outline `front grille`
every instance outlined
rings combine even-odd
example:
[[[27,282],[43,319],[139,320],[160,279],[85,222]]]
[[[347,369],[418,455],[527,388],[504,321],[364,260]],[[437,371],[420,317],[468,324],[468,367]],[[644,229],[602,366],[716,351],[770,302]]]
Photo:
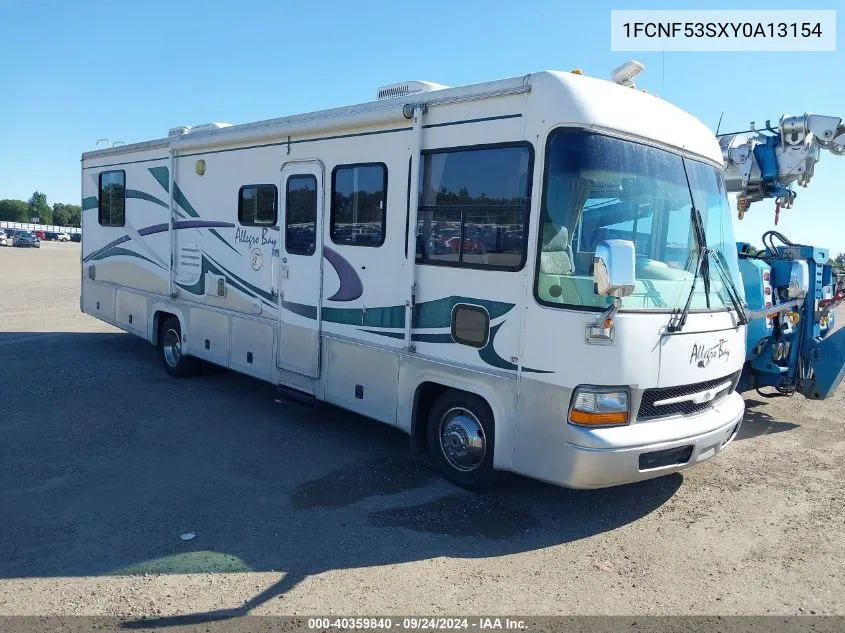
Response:
[[[724,377],[698,383],[662,388],[648,389],[644,391],[640,404],[638,415],[638,420],[677,415],[690,415],[706,409],[723,398],[734,390],[739,376],[739,371]],[[654,402],[695,394],[705,391],[730,380],[730,385],[724,388],[709,402],[698,403],[688,400],[656,406]]]

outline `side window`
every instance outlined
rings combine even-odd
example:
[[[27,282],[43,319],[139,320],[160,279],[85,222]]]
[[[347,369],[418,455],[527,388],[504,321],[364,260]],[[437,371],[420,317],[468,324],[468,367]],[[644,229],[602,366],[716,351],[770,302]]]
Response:
[[[489,313],[480,306],[465,304],[456,304],[452,311],[451,334],[454,341],[460,344],[481,348],[487,345],[489,335]]]
[[[379,246],[384,243],[385,233],[387,179],[387,167],[381,163],[346,165],[336,167],[332,174],[332,196],[330,226],[330,234],[333,243],[363,246]]]
[[[417,229],[416,257],[418,263],[492,269],[517,270],[523,267],[525,259],[533,154],[528,144],[511,144],[424,152],[421,163],[419,207]]]
[[[125,225],[125,170],[113,171],[100,172],[99,177],[98,220],[100,225],[107,226],[121,227]]]
[[[238,219],[241,225],[271,226],[277,223],[277,186],[270,184],[263,184],[259,185],[246,185],[241,187],[239,191],[238,208]]]
[[[317,194],[317,181],[313,175],[296,175],[288,178],[286,188],[285,225],[285,249],[289,254],[308,255],[314,255],[316,240]]]

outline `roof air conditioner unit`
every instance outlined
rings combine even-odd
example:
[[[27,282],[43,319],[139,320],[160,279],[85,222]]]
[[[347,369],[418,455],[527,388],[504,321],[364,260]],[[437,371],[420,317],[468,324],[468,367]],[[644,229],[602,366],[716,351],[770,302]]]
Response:
[[[409,81],[405,82],[379,87],[377,97],[380,100],[406,96],[413,94],[445,89],[449,87],[445,85],[426,81]]]

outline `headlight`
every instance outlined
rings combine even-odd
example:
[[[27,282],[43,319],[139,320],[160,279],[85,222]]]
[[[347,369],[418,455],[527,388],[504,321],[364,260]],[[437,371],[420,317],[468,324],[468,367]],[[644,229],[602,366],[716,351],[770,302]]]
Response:
[[[577,387],[573,394],[572,403],[569,414],[569,422],[576,425],[589,426],[606,426],[627,424],[629,419],[629,398],[627,390],[618,388],[592,387]]]

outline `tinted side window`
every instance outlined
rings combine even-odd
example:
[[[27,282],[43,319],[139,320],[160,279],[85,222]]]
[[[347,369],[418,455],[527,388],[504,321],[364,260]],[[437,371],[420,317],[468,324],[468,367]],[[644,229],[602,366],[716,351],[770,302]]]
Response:
[[[289,254],[311,255],[315,252],[316,236],[317,196],[317,182],[315,177],[311,175],[299,175],[288,178],[286,189],[285,227],[285,249]]]
[[[475,149],[431,152],[423,156],[423,171],[421,183],[421,206],[524,206],[528,199],[529,165],[529,148],[525,145],[487,149]]]
[[[384,164],[372,164],[350,165],[336,167],[332,175],[332,198],[330,228],[331,239],[334,243],[364,246],[380,246],[385,240],[385,230],[387,177],[387,170]]]
[[[277,187],[273,185],[263,184],[261,185],[249,185],[241,187],[239,191],[238,210],[238,219],[241,224],[247,225],[271,226],[276,224],[277,218]]]
[[[526,247],[528,213],[530,206],[532,155],[530,145],[513,145],[425,152],[421,163],[419,212],[417,230],[417,262],[443,265],[516,270],[523,267]]]
[[[124,170],[101,172],[99,176],[98,221],[103,226],[124,226],[125,222],[125,174]]]

